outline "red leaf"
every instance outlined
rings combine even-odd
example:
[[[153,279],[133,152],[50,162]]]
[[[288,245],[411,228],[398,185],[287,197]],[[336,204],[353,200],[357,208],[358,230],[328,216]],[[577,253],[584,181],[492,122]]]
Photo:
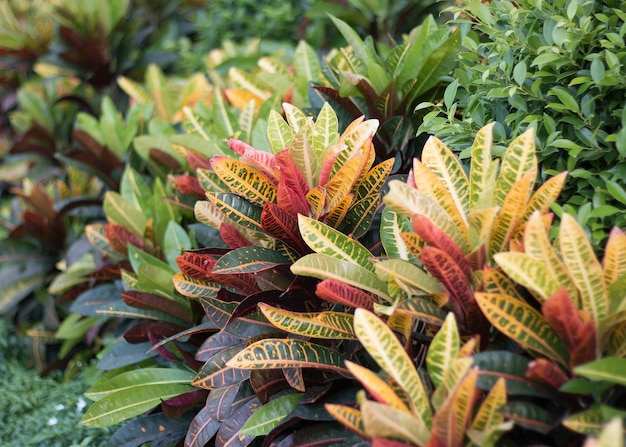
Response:
[[[277,202],[279,206],[288,212],[294,215],[300,214],[309,215],[309,206],[305,196],[309,192],[309,188],[303,175],[300,170],[296,167],[288,150],[284,150],[277,153],[275,157],[276,162],[279,173],[279,177],[277,197]]]
[[[197,178],[186,173],[176,178],[176,184],[179,191],[184,194],[192,196],[198,199],[205,199],[206,197],[205,192]]]
[[[540,358],[529,363],[528,369],[525,374],[525,378],[542,383],[546,383],[555,389],[559,389],[563,384],[569,380],[568,376],[564,373],[558,365],[548,359]]]
[[[575,348],[570,351],[570,361],[572,367],[587,363],[597,359],[599,355],[599,351],[597,343],[597,330],[596,323],[592,321],[588,321],[587,323],[583,324],[576,336],[577,343]]]
[[[425,268],[445,286],[451,298],[449,302],[456,317],[459,323],[465,325],[467,322],[467,312],[469,308],[475,301],[469,280],[463,271],[449,254],[438,248],[431,246],[427,246],[423,248],[420,259]]]
[[[117,252],[126,255],[128,250],[128,244],[133,245],[145,252],[149,253],[153,252],[152,247],[149,247],[145,240],[122,225],[112,224],[105,224],[105,234],[112,248]]]
[[[123,300],[127,305],[141,309],[150,310],[157,310],[174,316],[184,321],[190,322],[191,316],[190,311],[182,305],[170,299],[145,292],[133,291],[126,291],[121,293]]]
[[[172,171],[180,171],[181,167],[180,163],[172,156],[166,152],[157,148],[150,148],[149,153],[149,157],[150,159]]]
[[[275,179],[274,172],[276,162],[274,154],[266,151],[259,150],[240,140],[232,138],[227,140],[227,142],[231,150],[240,155],[240,161],[248,163],[254,161],[254,167],[257,168],[265,174],[266,174],[269,180]]]
[[[187,160],[191,171],[195,171],[200,168],[205,169],[210,169],[211,167],[209,159],[193,151],[187,151]]]
[[[301,236],[297,220],[294,214],[287,211],[280,206],[267,201],[263,208],[261,216],[261,227],[272,236],[283,242],[290,247],[296,250],[301,254],[305,254],[311,251],[309,247],[305,244]],[[279,186],[279,195],[280,193],[280,184]]]
[[[112,281],[120,278],[122,268],[124,270],[131,271],[132,267],[129,261],[125,260],[121,261],[114,265],[108,265],[104,266],[97,270],[89,273],[87,276],[89,278],[106,281]]]
[[[317,284],[316,290],[316,294],[320,297],[328,301],[357,308],[362,308],[373,311],[375,300],[373,296],[369,293],[357,288],[332,279],[326,279]]]
[[[244,293],[249,294],[260,291],[253,274],[216,274],[212,273],[213,267],[217,261],[212,255],[203,254],[196,252],[187,252],[182,255],[178,256],[176,260],[181,272],[187,276],[197,280],[216,283],[225,287],[232,287]]]
[[[555,330],[566,342],[571,353],[577,347],[579,335],[583,327],[583,323],[577,310],[567,292],[565,287],[561,287],[548,298],[542,305],[542,312],[546,319]]]
[[[153,333],[159,339],[170,337],[185,329],[180,326],[165,322],[143,322],[135,325],[124,333],[124,339],[130,343],[142,343],[149,340],[149,332]]]
[[[465,274],[468,279],[471,279],[471,270],[469,265],[462,250],[454,240],[448,236],[445,232],[435,225],[425,215],[415,214],[412,219],[412,225],[414,230],[426,243],[447,253],[456,263]]]
[[[220,224],[219,232],[222,240],[232,249],[234,249],[253,245],[245,236],[234,227],[227,223],[224,222]]]
[[[191,407],[201,403],[205,402],[208,395],[208,390],[194,390],[178,396],[176,396],[167,400],[162,403],[162,408],[165,415],[171,418],[177,419],[181,417],[184,412]]]

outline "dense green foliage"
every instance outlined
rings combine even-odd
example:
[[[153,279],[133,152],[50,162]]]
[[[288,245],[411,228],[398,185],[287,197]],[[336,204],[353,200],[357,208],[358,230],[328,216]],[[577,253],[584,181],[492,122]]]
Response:
[[[626,9],[622,1],[560,1],[550,2],[527,0],[519,2],[497,1],[485,3],[475,0],[453,9],[456,18],[451,22],[466,30],[458,67],[452,74],[454,80],[445,96],[445,101],[426,117],[422,131],[436,134],[460,150],[470,145],[472,134],[489,122],[496,121],[497,139],[509,138],[530,127],[535,128],[543,177],[566,170],[571,173],[563,195],[563,209],[572,214],[589,229],[596,244],[604,240],[613,225],[623,227],[626,223],[623,208],[626,204],[626,132],[623,127],[626,122],[626,54],[624,43],[626,32]]]

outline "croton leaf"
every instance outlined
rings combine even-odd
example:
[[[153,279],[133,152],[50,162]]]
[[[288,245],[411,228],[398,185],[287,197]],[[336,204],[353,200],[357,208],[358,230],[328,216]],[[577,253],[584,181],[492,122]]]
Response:
[[[346,284],[340,281],[331,279],[327,279],[318,283],[316,287],[316,294],[320,297],[328,301],[356,308],[364,308],[373,312],[373,305],[375,301],[373,295],[358,288]]]
[[[605,247],[605,251],[603,261],[603,271],[606,284],[613,284],[626,273],[626,256],[624,255],[626,252],[626,234],[620,228],[614,228],[611,232]]]
[[[502,406],[507,403],[506,384],[504,378],[499,378],[483,401],[472,421],[471,428],[472,430],[481,431],[486,431],[495,428],[504,422],[504,417],[499,411]]]
[[[314,343],[293,339],[263,339],[248,346],[229,361],[226,365],[234,368],[249,369],[280,368],[287,368],[308,367],[331,370],[344,373],[348,372],[344,366],[344,356],[335,350]]]
[[[228,193],[207,193],[208,199],[227,217],[236,223],[256,231],[263,231],[260,222],[262,209],[260,206],[253,204],[240,196],[236,194]]]
[[[219,258],[219,259],[213,267],[212,273],[218,275],[225,274],[256,273],[282,265],[290,264],[290,259],[278,251],[263,247],[249,246],[233,250]]]
[[[404,391],[411,401],[412,409],[419,420],[418,425],[427,432],[432,420],[432,415],[428,398],[423,383],[414,366],[412,361],[394,334],[385,323],[372,313],[363,309],[356,309],[354,323],[356,335],[368,352],[381,367]]]
[[[365,432],[368,437],[399,439],[410,443],[413,445],[425,445],[428,441],[429,430],[425,425],[423,421],[412,415],[405,412],[386,405],[367,400],[361,404],[361,411]]]
[[[570,214],[563,214],[559,234],[559,245],[563,260],[569,271],[573,280],[580,292],[582,308],[590,313],[594,321],[598,322],[609,315],[609,297],[601,264],[597,259],[593,249],[583,229]]]
[[[426,359],[426,363],[430,377],[436,387],[442,383],[444,373],[450,366],[453,359],[456,358],[460,347],[460,337],[453,314],[449,313],[440,329],[434,337],[428,349]]]
[[[264,175],[252,168],[246,164],[228,157],[220,156],[216,156],[211,159],[211,165],[213,170],[226,185],[230,188],[231,192],[238,194],[244,197],[252,203],[262,206],[268,201],[275,202],[277,195],[277,190],[273,182]]]
[[[540,313],[524,302],[506,295],[491,293],[475,293],[476,300],[487,319],[499,330],[526,349],[538,354],[543,355],[567,367],[569,359],[569,355],[566,343],[550,325]]]
[[[389,301],[392,301],[387,292],[386,284],[377,277],[374,273],[352,262],[341,260],[322,254],[314,253],[302,257],[291,266],[291,272],[297,275],[308,276],[324,280],[329,279],[343,282],[348,285],[362,289],[380,296]]]
[[[222,388],[239,383],[249,378],[250,374],[249,370],[238,369],[227,366],[227,362],[236,355],[244,348],[244,344],[236,344],[225,348],[210,357],[205,363],[195,378],[192,383],[193,386],[211,390],[217,388]]]
[[[546,409],[539,405],[528,402],[520,401],[511,401],[501,407],[500,411],[506,418],[511,419],[519,426],[544,434],[550,432],[559,421]]]
[[[260,303],[259,308],[269,321],[275,326],[288,332],[313,338],[334,339],[356,339],[353,330],[353,316],[347,313],[330,311],[302,313],[294,312],[270,306],[268,304]]]
[[[485,192],[491,190],[487,174],[492,161],[493,128],[496,123],[490,123],[479,130],[475,137],[471,151],[472,156],[471,161],[469,179],[469,209],[474,212],[483,200],[481,200]]]
[[[221,425],[221,422],[213,418],[207,403],[207,405],[198,412],[189,426],[185,439],[185,446],[190,447],[203,447],[217,432]]]
[[[529,128],[528,130],[516,138],[508,147],[503,155],[501,169],[496,184],[496,188],[494,196],[494,204],[499,206],[503,204],[507,195],[515,183],[519,181],[526,173],[527,171],[532,170],[536,173],[537,160],[535,154],[535,137],[533,128]],[[535,183],[533,177],[529,183]]]
[[[363,422],[361,411],[355,408],[344,405],[336,404],[326,404],[325,407],[328,412],[338,421],[352,431],[358,434],[364,438],[367,438]]]
[[[331,257],[347,261],[354,263],[372,272],[376,271],[370,259],[374,256],[370,251],[357,241],[348,237],[342,233],[323,223],[299,214],[298,221],[301,235],[309,247],[315,252],[327,255]]]
[[[364,367],[352,362],[346,361],[346,365],[355,378],[360,381],[363,386],[373,398],[376,401],[390,406],[411,415],[411,412],[408,407],[404,404],[403,400],[399,397],[397,395],[390,385],[378,375],[372,371]]]

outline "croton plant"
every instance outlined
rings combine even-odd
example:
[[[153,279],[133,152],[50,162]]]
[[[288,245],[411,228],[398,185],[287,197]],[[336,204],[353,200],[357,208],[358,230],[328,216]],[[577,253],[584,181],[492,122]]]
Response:
[[[113,446],[174,442],[187,446],[304,445],[451,446],[526,443],[573,445],[586,441],[604,446],[622,440],[626,315],[624,303],[626,267],[624,231],[613,229],[601,261],[593,251],[584,230],[565,213],[556,227],[550,206],[557,198],[567,173],[558,174],[535,189],[538,168],[532,129],[517,137],[499,158],[492,153],[491,124],[480,131],[471,148],[471,165],[467,171],[450,149],[433,136],[407,176],[389,176],[394,160],[376,162],[372,141],[379,122],[360,118],[340,132],[337,114],[326,104],[315,118],[286,103],[282,115],[272,110],[266,123],[270,151],[260,150],[238,139],[227,140],[232,154],[209,157],[191,149],[181,149],[194,173],[173,178],[170,184],[150,187],[129,169],[124,175],[122,195],[109,194],[104,204],[109,223],[89,227],[86,234],[110,262],[92,276],[102,280],[73,301],[72,311],[105,324],[115,315],[120,337],[100,355],[99,368],[106,370],[86,394],[94,401],[82,421],[89,426],[105,426],[125,422],[110,441]],[[178,223],[187,203],[192,203],[198,224],[185,228]]]

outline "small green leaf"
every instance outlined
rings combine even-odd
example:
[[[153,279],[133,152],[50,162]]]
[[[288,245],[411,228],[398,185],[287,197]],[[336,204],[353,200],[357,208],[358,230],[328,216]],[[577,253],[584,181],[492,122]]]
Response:
[[[593,380],[600,381],[607,381],[616,384],[626,386],[626,375],[624,375],[624,371],[626,371],[626,358],[608,357],[573,368],[575,373]]]
[[[240,430],[240,434],[259,436],[267,435],[287,417],[298,405],[303,396],[303,393],[292,393],[274,399],[256,410]]]

